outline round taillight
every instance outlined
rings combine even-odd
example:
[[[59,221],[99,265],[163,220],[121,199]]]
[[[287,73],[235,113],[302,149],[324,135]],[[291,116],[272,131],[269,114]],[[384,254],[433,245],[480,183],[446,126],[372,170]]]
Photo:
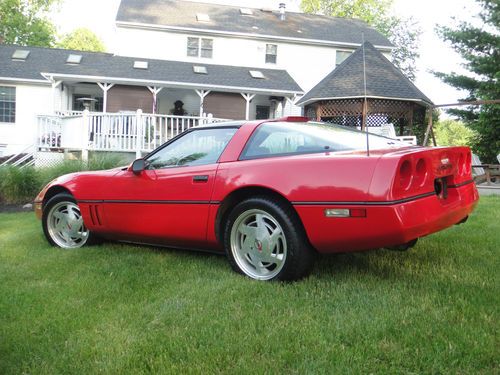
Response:
[[[414,186],[420,187],[424,185],[426,181],[427,175],[428,174],[427,167],[425,160],[421,157],[417,162],[415,169],[414,184]]]
[[[411,164],[409,160],[405,160],[401,165],[399,171],[400,186],[405,190],[407,190],[410,186],[412,178],[412,168]]]

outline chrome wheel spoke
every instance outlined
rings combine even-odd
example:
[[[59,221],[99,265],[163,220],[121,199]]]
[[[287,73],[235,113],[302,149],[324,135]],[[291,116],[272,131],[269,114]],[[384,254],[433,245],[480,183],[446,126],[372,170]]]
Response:
[[[271,252],[276,248],[279,244],[280,239],[282,239],[283,235],[282,229],[278,227],[276,228],[275,228],[269,237],[269,248]]]
[[[255,240],[257,233],[256,234],[256,229],[257,228],[246,225],[242,225],[238,227],[238,231],[245,236],[253,238],[253,240]]]

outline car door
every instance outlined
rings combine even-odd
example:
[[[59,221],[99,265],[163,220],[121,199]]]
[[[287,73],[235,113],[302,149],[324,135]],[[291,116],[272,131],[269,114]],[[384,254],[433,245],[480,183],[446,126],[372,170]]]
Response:
[[[217,161],[225,147],[236,131],[236,128],[221,127],[215,128],[197,129],[186,133],[150,155],[145,159],[146,169],[136,175],[130,170],[121,171],[112,179],[112,186],[103,187],[107,191],[104,203],[104,210],[108,232],[119,239],[149,243],[159,243],[172,246],[189,247],[201,247],[206,239],[207,223],[213,188],[218,166]]]

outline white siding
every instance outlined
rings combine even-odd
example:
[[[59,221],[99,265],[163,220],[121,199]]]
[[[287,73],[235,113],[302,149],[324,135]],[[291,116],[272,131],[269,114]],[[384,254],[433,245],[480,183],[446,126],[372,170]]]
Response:
[[[304,91],[308,91],[326,75],[334,69],[335,65],[336,49],[332,47],[279,42],[239,38],[202,36],[188,33],[175,33],[166,31],[134,29],[118,27],[116,33],[115,50],[116,54],[125,56],[182,61],[213,64],[282,69],[287,70]],[[187,37],[213,38],[213,58],[196,58],[187,56]],[[266,47],[268,43],[278,45],[277,64],[265,64]]]
[[[14,86],[16,87],[16,123],[0,123],[0,144],[9,144],[4,154],[9,154],[20,151],[30,145],[34,143],[37,133],[36,116],[39,114],[47,114],[51,113],[52,103],[52,88],[49,86],[40,86],[19,84]],[[0,85],[5,86],[9,85],[0,82]]]

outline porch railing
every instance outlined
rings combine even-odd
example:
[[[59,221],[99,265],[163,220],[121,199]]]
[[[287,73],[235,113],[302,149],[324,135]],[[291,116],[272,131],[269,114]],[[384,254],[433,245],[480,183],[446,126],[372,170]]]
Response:
[[[126,113],[92,113],[85,111],[80,115],[38,116],[38,147],[42,149],[79,149],[83,151],[93,150],[101,151],[135,152],[138,157],[144,152],[149,152],[170,139],[188,129],[205,124],[227,121],[227,119],[195,116],[184,116],[144,114],[140,110],[136,112]]]

